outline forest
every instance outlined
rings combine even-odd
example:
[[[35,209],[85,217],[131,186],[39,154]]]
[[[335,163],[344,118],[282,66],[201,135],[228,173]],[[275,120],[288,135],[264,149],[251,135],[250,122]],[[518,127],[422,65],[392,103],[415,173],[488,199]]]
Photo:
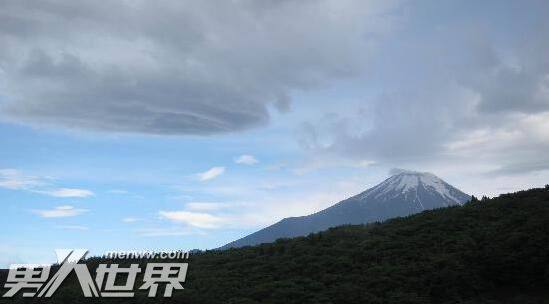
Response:
[[[138,291],[134,298],[116,299],[85,299],[74,276],[70,277],[51,299],[15,298],[0,298],[0,303],[212,303],[301,303],[517,303],[549,303],[549,186],[501,195],[494,198],[473,199],[464,205],[433,210],[410,216],[367,225],[341,226],[300,238],[278,240],[273,243],[235,249],[202,251],[191,254],[184,290],[175,290],[172,298],[147,298],[145,292]],[[91,258],[85,261],[91,270],[100,263],[109,263],[103,258]],[[150,262],[146,260],[126,260],[126,264]],[[6,280],[6,271],[2,271],[1,285]]]

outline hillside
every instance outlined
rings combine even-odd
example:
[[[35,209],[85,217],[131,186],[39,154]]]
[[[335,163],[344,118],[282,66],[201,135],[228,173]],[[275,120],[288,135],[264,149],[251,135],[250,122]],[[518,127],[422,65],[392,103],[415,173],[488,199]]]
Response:
[[[283,240],[258,246],[200,253],[191,257],[185,290],[175,293],[172,299],[156,299],[153,303],[337,303],[549,303],[549,227],[549,187],[503,195],[493,199],[473,200],[465,205],[427,211],[414,215],[369,225],[343,226],[305,237]],[[65,295],[80,294],[68,287],[60,291],[52,303],[79,303]],[[111,300],[104,303],[147,303],[147,298]],[[14,303],[4,299],[2,303]]]

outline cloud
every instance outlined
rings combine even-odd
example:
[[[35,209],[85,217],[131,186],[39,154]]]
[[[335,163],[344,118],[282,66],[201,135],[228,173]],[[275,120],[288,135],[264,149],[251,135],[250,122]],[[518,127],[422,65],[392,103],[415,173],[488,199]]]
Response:
[[[128,218],[124,218],[121,220],[125,223],[132,223],[137,222],[142,220],[140,218],[130,217],[126,217]]]
[[[319,157],[311,157],[307,159],[297,166],[293,171],[296,175],[301,175],[321,169],[332,168],[340,168],[344,167],[351,168],[365,169],[377,164],[377,162],[375,161],[366,160],[349,158],[349,157],[334,156],[326,157],[324,154]]]
[[[185,205],[187,208],[192,210],[207,211],[217,210],[229,207],[231,205],[224,203],[201,202],[190,202]]]
[[[94,195],[94,192],[93,192],[89,190],[72,188],[59,188],[61,189],[49,190],[51,191],[46,191],[40,192],[46,194],[53,197],[68,198],[84,198],[89,197]]]
[[[73,217],[80,215],[89,211],[86,209],[79,209],[69,205],[62,205],[64,206],[59,206],[52,209],[41,210],[35,209],[31,211],[35,213],[39,216],[45,218]]]
[[[77,3],[72,1],[48,1],[46,5],[35,6],[23,1],[9,0],[0,2],[0,38],[3,43],[0,52],[1,82],[8,88],[3,91],[6,101],[0,111],[5,119],[27,123],[103,131],[166,134],[207,134],[238,131],[268,124],[271,108],[284,112],[290,108],[292,91],[308,90],[333,81],[356,76],[371,51],[374,37],[384,34],[390,27],[391,20],[387,15],[396,1],[243,1],[197,1],[182,3],[178,1],[142,2]]]
[[[549,112],[541,112],[543,113],[517,115],[513,120],[513,124],[505,124],[495,127],[485,127],[464,135],[457,140],[447,145],[446,148],[449,154],[462,159],[475,157],[476,161],[482,161],[493,166],[486,172],[492,175],[506,175],[549,170]]]
[[[12,190],[20,190],[43,194],[54,197],[65,198],[86,198],[94,195],[94,192],[86,189],[68,188],[64,188],[52,189],[51,180],[47,177],[33,176],[27,175],[15,169],[0,169],[0,188],[4,188]]]
[[[399,168],[391,168],[389,171],[389,175],[396,175],[402,173],[411,172],[415,172],[407,169]]]
[[[254,165],[258,163],[259,161],[252,155],[242,155],[240,156],[234,160],[236,162],[234,163],[245,165]]]
[[[379,180],[374,178],[372,182],[364,176],[351,177],[347,176],[343,179],[335,179],[330,175],[320,176],[304,179],[290,175],[278,180],[269,180],[255,179],[246,183],[229,179],[219,186],[206,185],[202,187],[185,189],[183,191],[192,193],[196,197],[204,195],[221,200],[217,202],[191,202],[186,204],[182,210],[171,210],[171,220],[177,223],[185,223],[172,220],[178,217],[178,212],[182,212],[186,221],[190,213],[206,214],[213,217],[212,224],[209,229],[247,229],[258,228],[275,223],[285,217],[305,215],[317,212],[342,200],[363,191],[369,186],[375,185]],[[330,186],[320,189],[318,185],[328,185]],[[167,216],[161,216],[161,218],[168,220]],[[220,201],[224,199],[228,201]]]
[[[184,205],[187,209],[195,211],[215,211],[231,209],[239,209],[251,205],[250,203],[244,202],[188,202]]]
[[[45,180],[41,178],[34,176],[25,175],[15,169],[0,169],[0,187],[12,190],[28,190],[37,187],[45,185]]]
[[[129,191],[122,189],[111,189],[113,190],[109,190],[108,193],[117,194],[129,194]]]
[[[195,232],[188,229],[188,228],[170,227],[172,228],[152,228],[140,229],[136,231],[142,236],[147,237],[153,237],[174,236],[185,236],[190,235],[195,233]]]
[[[202,173],[199,173],[196,175],[200,181],[205,181],[213,179],[225,173],[225,168],[223,167],[214,167]]]
[[[306,118],[298,129],[298,142],[310,157],[319,162],[328,162],[334,159],[370,160],[390,167],[414,167],[445,163],[471,164],[482,158],[486,167],[501,167],[500,173],[516,171],[523,172],[544,170],[549,150],[546,126],[540,122],[549,112],[549,44],[542,28],[549,26],[549,22],[544,13],[549,8],[547,3],[531,3],[519,9],[514,3],[496,8],[465,1],[458,5],[433,1],[410,7],[406,18],[385,42],[379,44],[375,62],[370,67],[362,82],[364,88],[352,96],[363,94],[358,101],[345,103],[345,107],[325,105],[320,106],[315,118]],[[527,116],[532,122],[528,131],[522,125]],[[477,147],[470,147],[463,144],[477,140]],[[427,13],[437,10],[437,18]],[[474,16],[469,13],[472,8],[477,12]],[[503,24],[500,18],[509,21]],[[494,136],[498,141],[488,139]],[[503,145],[505,149],[495,150]]]
[[[82,231],[89,230],[89,227],[85,226],[73,225],[58,225],[53,227],[57,229],[72,230],[80,230]]]
[[[202,213],[185,211],[158,211],[161,218],[176,222],[188,224],[188,225],[200,228],[218,228],[226,221],[222,218],[211,214],[206,213]]]

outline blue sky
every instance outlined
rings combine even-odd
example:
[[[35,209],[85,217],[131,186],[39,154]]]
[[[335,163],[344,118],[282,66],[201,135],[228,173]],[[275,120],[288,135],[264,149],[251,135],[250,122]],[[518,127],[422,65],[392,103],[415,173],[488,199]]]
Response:
[[[0,129],[5,149],[0,152],[1,166],[0,194],[5,208],[3,229],[10,232],[2,235],[3,263],[21,263],[30,259],[53,258],[53,248],[91,248],[96,255],[106,250],[215,248],[288,216],[311,213],[363,188],[376,182],[370,175],[373,170],[365,170],[357,164],[325,169],[320,177],[305,167],[305,157],[292,137],[292,128],[254,131],[211,138],[196,137],[192,138],[130,135],[111,135],[38,129],[3,123]]]
[[[545,185],[549,179],[549,40],[547,36],[549,9],[546,1],[347,1],[212,2],[214,1],[104,2],[45,1],[40,5],[19,1],[0,2],[0,201],[4,211],[0,227],[0,265],[52,261],[55,248],[89,248],[94,255],[108,250],[216,248],[286,217],[310,214],[383,181],[394,167],[432,172],[468,194],[491,195]]]

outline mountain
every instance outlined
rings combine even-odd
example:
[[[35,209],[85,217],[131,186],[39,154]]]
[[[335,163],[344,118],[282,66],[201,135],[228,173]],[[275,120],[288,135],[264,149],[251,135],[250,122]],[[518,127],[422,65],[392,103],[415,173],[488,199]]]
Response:
[[[464,204],[471,197],[433,174],[425,172],[402,171],[390,177],[378,185],[319,212],[306,216],[286,218],[272,225],[240,239],[225,245],[219,249],[225,249],[272,242],[280,238],[288,238],[307,235],[314,232],[318,232],[336,226],[348,224],[361,224],[385,220],[394,217],[410,215],[426,210]]]

